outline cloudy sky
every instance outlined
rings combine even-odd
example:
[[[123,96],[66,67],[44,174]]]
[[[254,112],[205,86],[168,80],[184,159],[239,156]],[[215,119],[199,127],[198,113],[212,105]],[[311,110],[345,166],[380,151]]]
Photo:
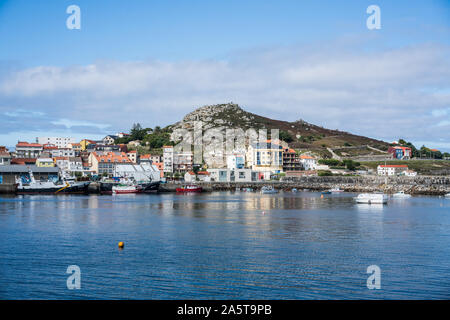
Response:
[[[19,140],[34,140],[35,136],[50,135],[99,138],[107,134],[128,130],[135,121],[149,127],[167,125],[179,120],[187,113],[202,105],[230,102],[238,103],[246,110],[266,116],[291,121],[300,119],[332,129],[337,129],[390,141],[400,138],[443,150],[450,150],[450,2],[445,0],[409,1],[242,1],[226,0],[152,1],[75,0],[42,1],[0,0],[0,145],[13,146]],[[66,7],[76,3],[81,9],[81,30],[69,30],[66,26]],[[366,8],[373,3],[381,8],[381,30],[368,30]]]

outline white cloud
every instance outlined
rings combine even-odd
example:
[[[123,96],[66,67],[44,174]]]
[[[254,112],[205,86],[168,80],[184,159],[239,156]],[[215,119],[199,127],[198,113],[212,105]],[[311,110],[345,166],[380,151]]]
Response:
[[[400,137],[412,140],[450,141],[450,133],[441,129],[450,120],[447,111],[450,105],[450,51],[448,47],[425,45],[373,52],[356,48],[344,50],[287,48],[235,56],[226,61],[194,61],[172,62],[150,61],[124,62],[99,62],[91,65],[66,67],[43,66],[26,69],[10,74],[0,85],[0,100],[16,101],[18,109],[25,103],[35,106],[32,110],[52,114],[53,119],[70,119],[70,123],[110,124],[115,129],[126,129],[134,122],[140,122],[148,126],[169,124],[179,120],[184,114],[201,105],[234,101],[250,111],[268,116],[289,120],[303,119],[333,129],[337,128],[355,133],[389,140]]]

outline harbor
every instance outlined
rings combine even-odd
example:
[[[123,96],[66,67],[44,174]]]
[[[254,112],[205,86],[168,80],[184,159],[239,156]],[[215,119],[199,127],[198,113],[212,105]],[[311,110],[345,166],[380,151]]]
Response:
[[[393,199],[386,205],[355,203],[357,193],[345,192],[328,194],[321,198],[321,192],[283,192],[275,193],[214,191],[186,195],[173,192],[154,195],[132,194],[116,196],[92,195],[0,195],[0,224],[8,227],[2,229],[0,296],[4,299],[234,299],[238,297],[242,299],[449,299],[450,288],[447,276],[450,263],[450,249],[445,243],[450,234],[450,199],[432,196],[415,196],[407,200]],[[383,273],[382,290],[368,290],[366,286],[366,268],[374,264],[379,265]],[[82,275],[81,290],[66,290],[68,265],[79,265]]]

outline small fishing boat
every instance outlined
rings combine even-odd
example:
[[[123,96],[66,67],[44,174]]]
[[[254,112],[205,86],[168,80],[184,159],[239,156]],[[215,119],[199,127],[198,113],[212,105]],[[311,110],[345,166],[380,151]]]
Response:
[[[447,198],[450,198],[450,193],[448,193],[444,196]]]
[[[139,185],[118,185],[112,187],[112,193],[115,194],[132,194],[141,193],[143,190],[141,186]]]
[[[329,190],[324,190],[326,191],[322,191],[321,194],[331,194],[331,191]]]
[[[329,190],[331,193],[338,193],[345,192],[338,187],[336,187]]]
[[[187,192],[192,193],[192,192],[197,193],[202,192],[202,187],[195,185],[188,185],[178,188],[176,188],[176,192],[185,193]]]
[[[410,194],[406,194],[404,191],[400,191],[400,192],[395,193],[391,196],[394,198],[410,198],[411,196]]]
[[[364,194],[359,194],[358,196],[354,198],[357,203],[376,204],[383,204],[387,203],[388,199],[388,196],[385,194],[376,194],[362,193]]]
[[[278,193],[278,190],[275,189],[271,186],[263,186],[261,189],[261,194],[271,194]]]
[[[299,191],[295,188],[294,188],[290,191],[293,193],[297,193]]]

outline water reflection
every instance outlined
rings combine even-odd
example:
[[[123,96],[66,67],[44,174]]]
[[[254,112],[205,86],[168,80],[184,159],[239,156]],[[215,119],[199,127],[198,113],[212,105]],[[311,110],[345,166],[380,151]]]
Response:
[[[0,252],[2,273],[9,277],[0,277],[1,296],[7,298],[182,298],[252,299],[259,298],[285,299],[312,298],[375,298],[374,293],[367,290],[365,268],[374,263],[382,267],[384,280],[383,298],[411,298],[448,297],[449,287],[445,277],[449,270],[450,260],[450,201],[427,197],[415,197],[406,202],[390,202],[386,205],[354,204],[354,194],[327,195],[322,198],[318,192],[281,193],[273,194],[216,192],[188,196],[174,194],[110,196],[0,196],[0,223],[2,227]],[[89,282],[89,290],[81,292],[68,292],[65,288],[65,267],[80,263]],[[117,241],[125,241],[125,249],[118,252]],[[62,286],[55,285],[54,280],[60,273]],[[414,289],[410,283],[414,278]]]

